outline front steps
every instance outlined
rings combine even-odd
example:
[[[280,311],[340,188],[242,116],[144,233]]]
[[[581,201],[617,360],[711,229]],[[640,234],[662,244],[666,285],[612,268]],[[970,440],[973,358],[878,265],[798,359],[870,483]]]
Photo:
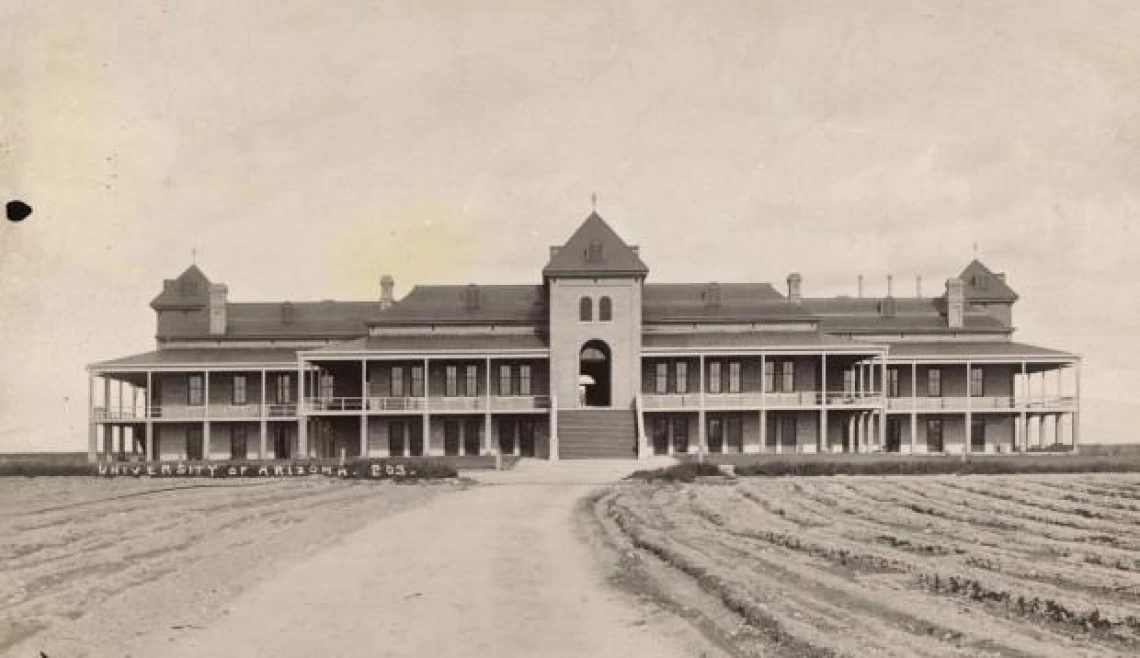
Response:
[[[558,411],[557,428],[560,459],[635,459],[637,455],[637,433],[635,416],[633,410],[609,409],[578,409]]]

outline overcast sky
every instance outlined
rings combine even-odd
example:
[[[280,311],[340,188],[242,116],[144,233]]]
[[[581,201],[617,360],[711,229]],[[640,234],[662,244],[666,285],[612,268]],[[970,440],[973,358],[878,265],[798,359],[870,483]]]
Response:
[[[198,253],[197,263],[237,301],[377,298],[380,273],[391,272],[401,295],[414,283],[537,283],[551,244],[565,240],[590,210],[590,193],[598,193],[598,211],[631,243],[640,244],[653,281],[771,281],[782,289],[788,271],[803,272],[805,295],[854,294],[857,274],[865,274],[868,294],[883,294],[887,273],[895,275],[896,294],[913,294],[916,274],[932,296],[977,253],[1023,297],[1013,310],[1020,340],[1083,353],[1084,441],[1133,440],[1126,418],[1139,414],[1137,335],[1140,292],[1140,3],[1121,2],[771,2],[330,2],[6,0],[0,7],[0,198],[21,198],[36,209],[27,221],[0,227],[0,450],[86,449],[87,363],[153,349],[154,316],[147,302]]]

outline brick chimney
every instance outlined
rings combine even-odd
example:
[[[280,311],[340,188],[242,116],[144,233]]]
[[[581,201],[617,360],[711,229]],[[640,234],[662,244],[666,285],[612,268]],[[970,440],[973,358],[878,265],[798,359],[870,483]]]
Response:
[[[793,272],[787,276],[788,295],[788,299],[793,302],[798,303],[802,300],[802,276],[797,272]]]
[[[211,284],[209,295],[209,331],[210,335],[215,336],[225,335],[227,328],[227,317],[228,289],[225,284],[217,283],[219,284]]]
[[[380,300],[380,305],[381,309],[386,309],[390,307],[394,304],[394,280],[389,274],[384,274],[380,280],[381,293]]]
[[[965,301],[964,294],[964,282],[959,278],[953,278],[946,281],[947,320],[949,328],[962,328],[964,325]]]

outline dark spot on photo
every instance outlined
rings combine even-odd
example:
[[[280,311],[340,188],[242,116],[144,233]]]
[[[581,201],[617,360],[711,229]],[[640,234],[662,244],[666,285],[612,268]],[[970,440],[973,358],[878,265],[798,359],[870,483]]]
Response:
[[[8,220],[15,222],[20,222],[32,214],[32,208],[24,202],[17,200],[13,200],[6,203],[6,215]]]

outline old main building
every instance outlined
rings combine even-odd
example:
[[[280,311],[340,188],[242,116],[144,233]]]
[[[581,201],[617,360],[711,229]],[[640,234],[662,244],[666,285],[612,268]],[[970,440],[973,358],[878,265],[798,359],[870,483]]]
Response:
[[[538,285],[415,286],[403,299],[393,299],[393,280],[383,277],[379,302],[229,303],[226,285],[211,282],[195,265],[168,282],[151,304],[157,315],[157,350],[91,365],[89,456],[93,460],[205,460],[407,456],[514,455],[548,458],[627,457],[684,453],[900,452],[904,453],[1011,452],[1078,441],[1078,356],[1012,341],[1012,307],[1017,297],[1005,280],[975,259],[937,297],[805,298],[799,274],[788,275],[786,295],[767,283],[652,284],[637,247],[628,245],[593,213],[562,247],[553,247]]]

